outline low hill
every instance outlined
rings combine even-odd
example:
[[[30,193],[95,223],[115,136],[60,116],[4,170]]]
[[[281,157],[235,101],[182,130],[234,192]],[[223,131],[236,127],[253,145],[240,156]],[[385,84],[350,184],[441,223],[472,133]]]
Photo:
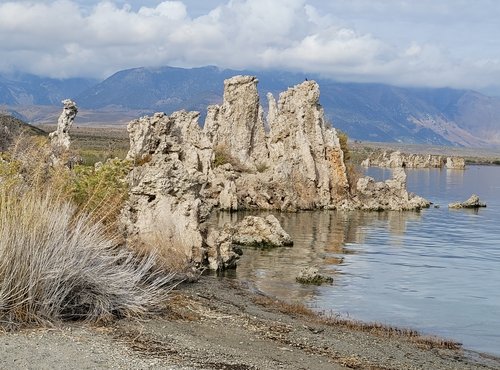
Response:
[[[30,125],[14,117],[0,113],[0,152],[5,151],[15,138],[19,136],[20,134],[25,133],[29,135],[39,135],[44,136],[48,134],[45,131]]]

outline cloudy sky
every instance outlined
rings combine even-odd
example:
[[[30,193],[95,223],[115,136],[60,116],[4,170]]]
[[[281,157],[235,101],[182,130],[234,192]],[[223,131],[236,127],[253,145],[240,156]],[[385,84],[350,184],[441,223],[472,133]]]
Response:
[[[317,73],[343,81],[381,82],[399,85],[470,88],[485,91],[500,91],[500,1],[494,0],[196,0],[171,1],[151,0],[142,1],[128,0],[57,0],[23,1],[0,0],[0,73],[19,71],[54,77],[70,77],[79,76],[104,78],[121,69],[143,66],[161,66],[168,65],[185,67],[216,65],[223,68],[250,69],[281,69]]]

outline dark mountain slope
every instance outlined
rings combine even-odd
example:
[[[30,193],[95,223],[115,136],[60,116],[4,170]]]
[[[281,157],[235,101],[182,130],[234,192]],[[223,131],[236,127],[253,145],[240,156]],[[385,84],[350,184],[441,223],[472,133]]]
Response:
[[[12,116],[6,115],[0,113],[0,152],[5,151],[8,147],[21,133],[25,133],[29,135],[39,135],[44,136],[48,134],[46,132],[38,128],[32,126]]]
[[[396,87],[382,84],[342,83],[312,75],[279,71],[247,71],[225,70],[214,67],[204,67],[188,69],[169,67],[137,68],[120,71],[96,85],[87,79],[53,80],[24,75],[16,81],[0,78],[0,104],[8,104],[10,112],[24,104],[22,112],[26,117],[26,105],[60,105],[60,99],[68,97],[74,98],[82,111],[88,112],[85,122],[92,122],[92,112],[96,112],[96,117],[118,117],[121,111],[124,118],[134,114],[148,114],[159,111],[170,112],[182,109],[201,111],[201,124],[208,105],[222,102],[223,80],[238,74],[249,74],[258,76],[263,108],[267,109],[266,92],[276,95],[290,86],[303,82],[305,78],[314,79],[320,84],[322,105],[328,118],[334,126],[346,132],[351,138],[361,140],[471,146],[500,145],[500,98],[489,97],[476,92],[467,90]],[[30,121],[41,121],[34,112],[29,112]]]

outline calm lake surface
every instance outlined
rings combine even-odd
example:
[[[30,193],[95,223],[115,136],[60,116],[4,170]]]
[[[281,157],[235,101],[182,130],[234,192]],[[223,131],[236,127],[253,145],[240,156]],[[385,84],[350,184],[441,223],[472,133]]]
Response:
[[[294,247],[268,250],[245,249],[235,274],[236,278],[251,282],[265,293],[290,301],[302,302],[317,310],[365,321],[375,321],[397,326],[413,328],[427,334],[433,334],[463,342],[465,348],[500,355],[500,166],[469,166],[465,171],[438,169],[408,170],[408,189],[428,199],[440,207],[414,212],[345,212],[323,211],[288,214],[274,213],[295,241]],[[320,287],[300,285],[294,281],[301,268],[315,264],[324,273],[334,277],[334,283]],[[448,203],[465,200],[475,192],[489,207],[476,210],[448,210]],[[391,177],[391,170],[370,168],[367,174],[379,180]],[[243,218],[245,214],[216,214],[220,223]]]

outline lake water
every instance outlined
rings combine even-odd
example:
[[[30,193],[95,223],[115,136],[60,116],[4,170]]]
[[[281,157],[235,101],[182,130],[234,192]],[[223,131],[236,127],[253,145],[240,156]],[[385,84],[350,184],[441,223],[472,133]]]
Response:
[[[294,247],[268,250],[246,249],[234,274],[236,278],[252,282],[259,290],[282,299],[302,302],[318,310],[365,321],[375,321],[397,326],[412,328],[426,334],[433,334],[463,342],[465,348],[500,355],[500,167],[470,166],[465,171],[438,169],[408,170],[408,189],[428,199],[439,206],[417,212],[346,212],[322,211],[287,214],[274,213],[295,241]],[[324,273],[334,278],[334,283],[321,286],[304,286],[295,282],[295,278],[301,269],[315,264]],[[489,206],[478,210],[450,210],[447,203],[466,200],[474,192]],[[390,177],[392,171],[372,168],[367,173],[379,180]],[[218,214],[219,222],[232,221],[242,218],[245,214]]]

